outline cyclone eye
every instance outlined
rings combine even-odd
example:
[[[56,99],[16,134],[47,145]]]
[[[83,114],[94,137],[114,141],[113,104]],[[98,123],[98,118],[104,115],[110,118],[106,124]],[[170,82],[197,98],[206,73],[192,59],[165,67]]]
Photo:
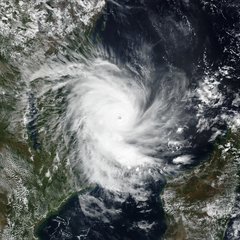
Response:
[[[165,93],[166,89],[159,89],[160,92],[152,97],[150,88],[143,82],[134,78],[124,70],[105,60],[98,59],[94,61],[93,66],[82,66],[79,78],[73,85],[72,93],[69,99],[69,110],[68,115],[71,122],[72,129],[76,131],[76,135],[79,145],[79,162],[83,167],[84,173],[90,182],[97,183],[109,189],[114,189],[120,191],[125,191],[125,182],[121,174],[136,167],[143,168],[148,168],[157,163],[161,164],[161,159],[156,159],[156,153],[169,142],[169,128],[174,125],[178,115],[177,103],[171,102],[172,106],[168,109],[169,104],[168,99]],[[176,89],[174,88],[171,94],[175,94]],[[180,133],[176,137],[181,138]],[[184,74],[183,82],[186,81]]]

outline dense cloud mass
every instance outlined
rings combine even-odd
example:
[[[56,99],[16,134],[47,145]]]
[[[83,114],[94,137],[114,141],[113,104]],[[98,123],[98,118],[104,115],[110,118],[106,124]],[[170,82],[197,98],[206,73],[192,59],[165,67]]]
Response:
[[[237,0],[118,0],[66,1],[62,0],[12,1],[3,0],[0,4],[0,74],[1,113],[11,124],[0,124],[0,132],[3,136],[0,169],[4,174],[2,184],[8,196],[4,201],[11,203],[24,203],[13,205],[14,219],[18,222],[24,212],[27,216],[20,227],[13,221],[4,233],[5,238],[10,238],[13,231],[24,234],[28,219],[34,218],[32,225],[41,220],[52,210],[62,206],[57,213],[47,218],[45,222],[36,228],[36,234],[40,239],[139,240],[180,239],[216,239],[220,236],[230,239],[239,239],[239,200],[237,196],[239,157],[238,141],[240,122],[239,64],[240,50],[240,7]],[[23,139],[15,142],[5,133],[5,129]],[[19,188],[9,187],[17,184]]]

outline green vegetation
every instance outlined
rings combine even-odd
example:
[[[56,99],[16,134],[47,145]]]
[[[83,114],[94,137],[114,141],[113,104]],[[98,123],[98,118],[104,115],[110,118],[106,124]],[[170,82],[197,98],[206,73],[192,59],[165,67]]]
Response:
[[[49,212],[55,210],[75,191],[73,185],[71,174],[71,170],[67,158],[67,150],[62,148],[60,156],[57,156],[59,150],[58,147],[62,143],[60,138],[58,143],[51,140],[52,131],[47,134],[39,134],[39,142],[42,147],[35,150],[30,138],[23,137],[29,134],[23,123],[23,112],[19,112],[18,105],[21,100],[25,85],[21,80],[20,75],[18,70],[9,64],[7,58],[1,57],[0,60],[0,117],[0,170],[1,177],[0,192],[0,237],[6,239],[15,236],[17,240],[22,235],[21,239],[33,239],[34,230],[35,224],[41,222]],[[49,95],[53,94],[54,98],[52,104],[48,105],[48,111],[45,110],[44,100],[38,99],[37,104],[43,111],[36,126],[37,130],[46,125],[51,118],[53,122],[63,111],[60,106],[61,102],[57,99],[62,97],[60,93],[56,95],[51,92]],[[58,103],[55,112],[53,109],[55,99]],[[45,103],[49,104],[48,100]]]
[[[0,190],[0,207],[1,205],[0,212],[0,233],[7,224],[7,217],[10,211],[10,205],[8,203],[7,194],[5,192],[1,192]]]
[[[99,16],[93,17],[92,22],[89,26],[84,26],[84,30],[81,22],[75,15],[75,11],[69,12],[75,18],[73,31],[66,36],[57,34],[49,36],[46,32],[48,29],[39,30],[37,34],[32,35],[26,30],[31,30],[31,17],[25,6],[20,5],[20,1],[16,0],[13,9],[13,18],[6,19],[6,24],[10,24],[17,19],[19,25],[14,25],[14,33],[19,34],[20,38],[11,37],[11,31],[0,37],[0,173],[1,177],[0,188],[0,239],[34,239],[34,228],[44,220],[46,216],[57,210],[65,201],[83,187],[82,181],[76,181],[70,165],[69,154],[71,146],[66,146],[63,129],[59,124],[66,109],[66,102],[67,88],[51,90],[51,81],[40,79],[29,82],[22,80],[21,72],[16,66],[29,63],[31,69],[36,68],[48,58],[59,55],[64,56],[69,59],[72,52],[87,55],[90,51],[89,36],[96,21]],[[28,96],[29,90],[33,96],[34,111],[27,114],[29,101]],[[46,22],[54,22],[53,13],[47,8],[47,17]],[[63,10],[70,4],[63,0],[58,7]],[[50,86],[50,90],[40,95],[43,86]],[[31,124],[26,122],[31,118],[35,118]],[[37,7],[42,8],[46,5],[39,3]]]
[[[240,144],[240,132],[235,133],[229,132],[225,137],[216,143],[215,148],[209,160],[192,170],[188,173],[174,180],[170,180],[165,189],[165,195],[164,200],[167,207],[168,230],[167,230],[165,238],[169,240],[174,239],[192,239],[197,238],[206,239],[210,236],[215,236],[215,239],[222,239],[225,228],[234,203],[234,193],[239,183],[237,176],[239,163],[237,161],[237,157],[239,156]]]

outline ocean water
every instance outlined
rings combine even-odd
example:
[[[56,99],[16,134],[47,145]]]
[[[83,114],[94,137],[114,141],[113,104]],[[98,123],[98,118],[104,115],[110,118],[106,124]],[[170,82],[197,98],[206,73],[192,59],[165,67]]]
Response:
[[[75,141],[71,162],[73,166],[81,172],[85,182],[91,185],[90,189],[73,197],[55,214],[50,217],[37,230],[37,234],[42,240],[58,239],[147,240],[162,239],[167,226],[161,195],[168,177],[172,177],[205,161],[211,153],[216,136],[225,134],[228,128],[234,126],[238,107],[235,103],[239,88],[238,75],[239,71],[238,56],[233,52],[239,47],[237,39],[238,4],[233,1],[229,3],[208,1],[132,0],[109,0],[89,37],[92,49],[75,61],[67,61],[58,64],[54,63],[46,75],[51,79],[63,78],[70,90],[68,97],[68,106],[64,120]]]

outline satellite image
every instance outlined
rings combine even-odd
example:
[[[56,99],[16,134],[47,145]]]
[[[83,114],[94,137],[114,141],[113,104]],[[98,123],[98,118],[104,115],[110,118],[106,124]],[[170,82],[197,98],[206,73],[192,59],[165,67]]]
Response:
[[[240,0],[0,0],[0,240],[240,240]]]

